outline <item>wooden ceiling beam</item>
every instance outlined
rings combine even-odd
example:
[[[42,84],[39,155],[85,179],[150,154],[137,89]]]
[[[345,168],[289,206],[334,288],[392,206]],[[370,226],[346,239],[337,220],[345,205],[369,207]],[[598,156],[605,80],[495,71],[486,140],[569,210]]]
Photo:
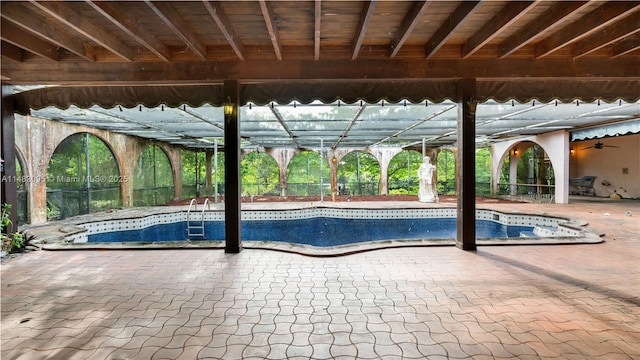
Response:
[[[117,26],[135,40],[164,61],[170,61],[171,57],[168,48],[147,30],[138,24],[137,20],[132,17],[132,15],[126,13],[112,3],[105,1],[88,1],[86,2],[103,16]]]
[[[314,23],[314,58],[317,62],[320,58],[320,52],[321,30],[321,18],[322,14],[321,7],[321,0],[315,0]]]
[[[150,9],[178,36],[201,60],[206,60],[206,47],[197,38],[193,32],[189,30],[184,22],[170,2],[156,1],[145,0],[145,2]]]
[[[141,62],[104,62],[94,63],[74,61],[53,62],[39,59],[21,63],[3,63],[2,72],[16,84],[102,85],[165,84],[205,84],[218,83],[226,79],[236,79],[249,82],[274,79],[287,80],[373,80],[477,78],[481,79],[554,78],[586,79],[590,80],[619,78],[640,80],[640,70],[636,57],[625,56],[614,59],[603,57],[586,57],[578,59],[551,57],[547,59],[511,58],[501,60],[493,58],[469,59],[432,59],[400,60],[379,59],[373,60],[361,59],[356,62],[349,60],[291,60],[275,61],[271,60],[221,61]]]
[[[49,43],[26,32],[6,21],[1,23],[0,38],[6,42],[11,44],[37,55],[50,60],[57,61],[59,60],[59,56],[57,47],[52,45]]]
[[[640,49],[640,36],[635,36],[624,40],[614,45],[611,49],[611,57],[614,58],[627,54]]]
[[[580,40],[590,35],[627,16],[640,7],[639,2],[626,2],[611,2],[606,3],[577,21],[561,29],[554,35],[542,41],[536,45],[535,54],[536,58],[541,58],[550,54],[565,46]]]
[[[462,58],[467,58],[472,55],[482,47],[489,42],[503,30],[507,28],[517,21],[520,17],[524,15],[537,4],[540,0],[534,1],[520,1],[510,2],[502,8],[503,9],[490,19],[487,23],[462,45]]]
[[[27,4],[19,3],[3,2],[0,14],[3,18],[12,22],[23,29],[27,32],[46,40],[88,61],[96,61],[92,55],[93,51],[87,52],[85,45],[81,40],[72,35],[67,31],[62,29],[57,25],[50,22],[26,9]]]
[[[273,46],[276,57],[278,60],[282,60],[282,45],[280,39],[279,33],[271,5],[270,3],[264,0],[259,0],[259,4],[264,18],[266,27]]]
[[[638,13],[634,13],[623,20],[612,25],[592,36],[590,36],[578,42],[574,45],[572,50],[574,59],[580,57],[619,41],[625,38],[640,32],[640,23]]]
[[[426,49],[426,57],[428,58],[432,56],[443,46],[447,39],[451,37],[453,32],[461,25],[465,18],[471,14],[476,8],[479,5],[480,1],[463,1],[449,16],[427,42]]]
[[[243,45],[232,23],[222,8],[220,2],[216,2],[205,0],[203,0],[205,7],[218,26],[225,37],[240,60],[245,60],[245,53]]]
[[[376,3],[376,0],[372,0],[365,3],[358,22],[352,43],[352,60],[356,60],[366,34],[367,29],[374,12]]]
[[[8,59],[19,62],[23,62],[23,50],[18,47],[12,44],[0,40],[0,46],[2,49],[1,56]],[[9,80],[9,79],[0,74],[0,79],[5,80]]]
[[[565,1],[557,4],[552,7],[505,40],[499,46],[499,52],[498,57],[503,58],[511,54],[532,41],[543,36],[556,27],[561,25],[562,21],[589,5],[591,1]]]
[[[133,61],[133,50],[119,40],[114,35],[99,27],[76,11],[67,3],[55,1],[45,1],[37,2],[32,0],[33,4],[46,13],[62,23],[68,26],[77,32],[117,55],[127,61]]]
[[[431,3],[431,1],[425,1],[421,2],[413,2],[410,8],[405,15],[398,32],[390,44],[390,58],[394,58],[397,54],[402,46],[409,37],[414,29],[420,21],[426,10]]]

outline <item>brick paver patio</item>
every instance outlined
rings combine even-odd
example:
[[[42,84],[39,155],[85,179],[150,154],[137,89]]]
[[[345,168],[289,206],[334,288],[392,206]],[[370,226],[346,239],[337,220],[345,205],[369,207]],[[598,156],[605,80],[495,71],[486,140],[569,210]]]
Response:
[[[609,204],[550,206],[524,205],[522,210],[580,214],[598,230],[607,233],[604,244],[589,245],[480,247],[477,252],[465,252],[453,247],[406,248],[378,250],[340,257],[318,258],[273,251],[247,249],[237,255],[217,250],[43,251],[24,255],[2,264],[1,359],[479,359],[640,359],[640,247],[637,205],[630,204],[634,217],[625,217],[626,206],[608,208]]]

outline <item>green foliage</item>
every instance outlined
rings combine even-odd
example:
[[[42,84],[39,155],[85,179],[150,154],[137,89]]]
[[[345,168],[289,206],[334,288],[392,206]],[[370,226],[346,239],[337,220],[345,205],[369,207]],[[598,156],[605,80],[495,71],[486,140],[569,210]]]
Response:
[[[439,152],[437,158],[437,188],[438,194],[445,195],[451,195],[455,194],[455,156],[452,151],[444,149]]]
[[[289,163],[287,169],[287,191],[289,195],[300,196],[320,195],[320,182],[321,171],[320,166],[321,158],[319,153],[314,151],[303,151],[293,157]],[[331,180],[330,168],[326,159],[322,160],[322,183],[325,185],[330,184]]]
[[[137,161],[134,173],[133,185],[134,191],[134,204],[154,205],[165,204],[172,200],[174,187],[172,167],[168,157],[164,151],[156,145],[150,145],[141,153]]]
[[[13,224],[10,219],[10,214],[11,204],[2,204],[1,211],[1,227],[2,227],[0,235],[1,246],[3,251],[7,251],[9,253],[17,252],[21,250],[24,244],[24,234],[17,232],[11,234]]]
[[[120,182],[129,180],[119,176],[119,169],[111,149],[98,137],[87,133],[77,133],[66,138],[58,145],[49,162],[47,170],[47,205],[49,218],[57,218],[116,208],[121,205],[120,190]]]
[[[379,194],[380,167],[377,160],[373,155],[360,151],[353,151],[343,157],[338,166],[337,172],[338,176],[338,186],[345,186],[344,192],[353,195],[375,195]]]
[[[242,193],[246,195],[262,195],[266,194],[273,195],[279,195],[279,168],[277,162],[269,154],[262,152],[251,152],[244,157],[241,161],[241,169]]]
[[[389,163],[388,174],[388,182],[389,194],[406,194],[417,195],[419,188],[419,180],[417,174],[418,169],[422,161],[422,156],[419,152],[412,150],[404,150],[394,156]]]

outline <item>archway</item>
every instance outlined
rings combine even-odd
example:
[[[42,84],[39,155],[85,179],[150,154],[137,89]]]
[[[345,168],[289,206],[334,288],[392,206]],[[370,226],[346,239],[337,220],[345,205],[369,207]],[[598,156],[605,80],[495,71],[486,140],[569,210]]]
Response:
[[[296,196],[320,196],[321,183],[325,186],[324,193],[329,193],[331,177],[328,161],[325,159],[321,162],[321,157],[318,152],[306,150],[296,154],[289,162],[286,173],[287,179],[287,195]],[[320,181],[322,175],[322,182]]]
[[[549,156],[540,144],[528,141],[515,144],[510,151],[510,156],[504,160],[500,176],[501,183],[500,194],[507,194],[515,196],[546,200],[554,197],[555,191],[555,174],[552,163]],[[507,186],[502,182],[506,180]]]
[[[417,174],[418,169],[422,161],[422,156],[418,151],[412,150],[403,150],[397,154],[390,160],[388,170],[388,187],[390,195],[399,194],[417,195],[419,188],[419,182]]]
[[[159,205],[168,203],[173,199],[174,191],[174,183],[172,167],[168,156],[163,149],[156,145],[149,145],[143,150],[138,158],[134,172],[133,187],[133,206],[141,206]]]
[[[275,159],[270,155],[264,152],[251,152],[242,158],[241,163],[241,171],[242,191],[243,195],[264,195],[277,196],[280,194],[279,173],[279,167]]]
[[[338,193],[341,195],[379,195],[380,166],[376,158],[371,154],[361,151],[352,151],[341,159],[338,165],[337,173],[338,177]]]
[[[87,133],[76,133],[63,140],[56,148],[48,164],[46,184],[47,188],[47,219],[60,219],[65,217],[117,208],[121,206],[121,191],[120,182],[128,180],[121,177],[114,154],[105,141],[94,135]]]

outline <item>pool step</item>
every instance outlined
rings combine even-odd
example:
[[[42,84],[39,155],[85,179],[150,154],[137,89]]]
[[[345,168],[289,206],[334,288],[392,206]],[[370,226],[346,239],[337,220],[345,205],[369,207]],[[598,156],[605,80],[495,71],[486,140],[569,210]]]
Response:
[[[195,237],[198,240],[206,240],[205,233],[205,227],[204,214],[206,207],[208,203],[208,198],[206,198],[201,212],[201,216],[199,220],[192,219],[192,210],[197,212],[197,199],[192,199],[188,210],[187,217],[187,240],[194,240]]]

